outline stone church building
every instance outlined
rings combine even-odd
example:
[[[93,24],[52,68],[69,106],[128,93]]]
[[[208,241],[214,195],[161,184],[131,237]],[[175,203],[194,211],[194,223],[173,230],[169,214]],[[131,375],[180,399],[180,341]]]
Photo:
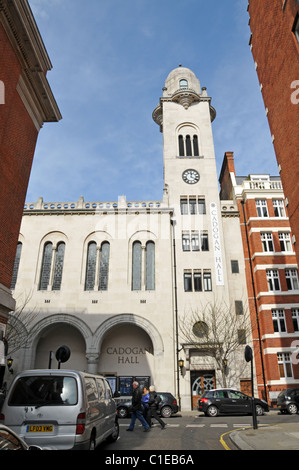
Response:
[[[12,290],[22,316],[15,323],[17,334],[28,333],[28,338],[12,356],[14,373],[21,369],[57,367],[55,352],[63,344],[71,349],[70,360],[61,366],[107,375],[113,390],[129,396],[134,378],[142,383],[155,384],[157,390],[171,392],[179,399],[182,409],[188,410],[195,406],[197,398],[204,389],[225,385],[243,389],[250,379],[250,367],[244,361],[245,344],[251,344],[250,334],[240,326],[238,337],[239,346],[223,359],[223,368],[204,340],[205,323],[196,319],[196,314],[208,305],[229,306],[240,320],[248,302],[243,250],[238,207],[233,201],[220,200],[212,130],[212,123],[217,114],[206,91],[191,70],[180,66],[169,73],[153,117],[163,138],[164,192],[162,201],[127,201],[124,196],[109,202],[86,202],[82,196],[77,202],[44,202],[41,197],[36,203],[27,203],[24,210],[14,271]],[[182,333],[190,323],[190,338]],[[32,316],[32,321],[26,325],[25,316]]]

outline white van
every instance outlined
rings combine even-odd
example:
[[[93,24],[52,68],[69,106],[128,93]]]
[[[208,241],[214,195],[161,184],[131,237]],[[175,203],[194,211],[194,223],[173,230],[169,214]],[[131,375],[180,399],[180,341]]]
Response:
[[[70,449],[93,449],[101,442],[107,439],[116,441],[119,434],[119,428],[115,402],[113,398],[110,386],[104,377],[76,371],[51,369],[49,370],[38,370],[24,371],[17,375],[12,384],[4,401],[0,415],[0,421],[15,432],[29,445],[36,445],[43,448],[59,450]]]

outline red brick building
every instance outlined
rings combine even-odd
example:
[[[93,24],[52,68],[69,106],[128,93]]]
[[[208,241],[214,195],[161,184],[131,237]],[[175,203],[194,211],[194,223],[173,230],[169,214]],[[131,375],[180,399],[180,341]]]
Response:
[[[228,200],[233,199],[237,204],[239,209],[241,230],[245,262],[248,296],[252,327],[257,387],[261,397],[265,397],[274,405],[278,394],[283,388],[299,387],[299,368],[297,354],[299,343],[299,288],[297,260],[292,241],[292,233],[288,216],[288,211],[284,201],[284,195],[280,178],[264,174],[244,176],[235,176],[234,157],[232,152],[226,152],[220,176],[221,194],[221,199]]]
[[[0,199],[1,203],[0,216],[0,340],[7,320],[8,312],[14,309],[15,303],[10,289],[15,256],[27,188],[37,139],[39,131],[45,122],[56,122],[60,120],[61,116],[46,77],[46,73],[52,66],[27,0],[0,0]]]
[[[251,31],[250,44],[265,106],[275,152],[286,199],[286,203],[293,235],[293,240],[298,262],[299,262],[299,131],[299,0],[249,0],[248,10],[250,18],[250,27]]]

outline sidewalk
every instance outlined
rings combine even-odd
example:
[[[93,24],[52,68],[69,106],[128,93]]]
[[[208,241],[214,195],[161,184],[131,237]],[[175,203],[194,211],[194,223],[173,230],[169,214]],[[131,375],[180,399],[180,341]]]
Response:
[[[266,425],[258,425],[258,429],[249,428],[239,429],[234,431],[228,435],[230,440],[241,450],[299,450],[299,423],[278,423],[280,424]]]
[[[226,434],[225,441],[229,446],[229,439],[239,450],[299,450],[299,423],[278,423],[276,424],[258,424],[258,429],[253,429],[253,427],[240,428]],[[182,411],[180,415],[194,417],[199,415],[198,411],[195,410],[191,411]]]

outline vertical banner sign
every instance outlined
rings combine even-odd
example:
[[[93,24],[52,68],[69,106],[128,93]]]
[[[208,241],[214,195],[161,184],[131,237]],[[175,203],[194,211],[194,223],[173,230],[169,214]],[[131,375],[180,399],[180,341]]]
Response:
[[[210,215],[212,230],[213,249],[214,255],[215,269],[216,281],[216,285],[220,286],[224,286],[223,267],[223,263],[221,250],[220,235],[217,207],[215,202],[210,204]]]

